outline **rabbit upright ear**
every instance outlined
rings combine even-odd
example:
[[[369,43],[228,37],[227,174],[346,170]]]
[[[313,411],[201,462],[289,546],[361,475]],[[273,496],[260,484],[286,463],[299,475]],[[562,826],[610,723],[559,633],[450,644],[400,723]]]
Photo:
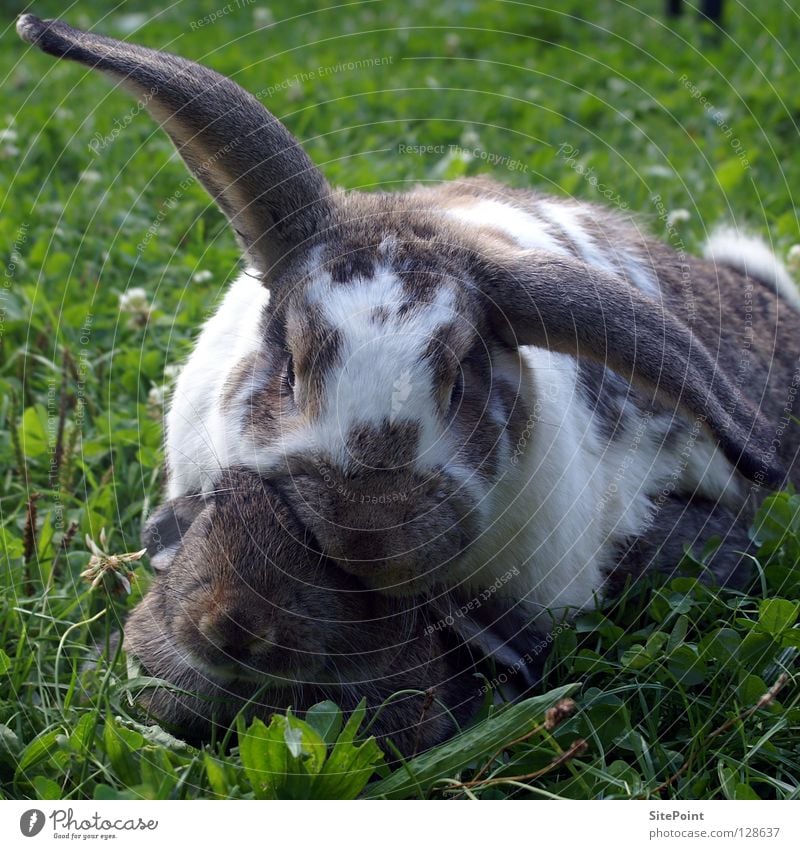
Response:
[[[641,293],[623,279],[574,259],[535,250],[500,258],[476,258],[473,278],[489,301],[493,326],[506,343],[516,346],[529,344],[598,361],[631,381],[688,409],[711,429],[726,457],[746,476],[763,485],[778,487],[785,481],[786,472],[776,464],[769,449],[775,435],[767,420],[745,397],[688,326],[663,304]]]
[[[192,173],[206,188],[229,219],[251,261],[267,276],[288,252],[318,231],[330,209],[330,187],[290,132],[252,96],[228,78],[198,64],[173,55],[75,29],[58,20],[43,21],[27,13],[17,21],[17,30],[22,39],[57,57],[70,59],[104,72],[134,94],[167,131]]]

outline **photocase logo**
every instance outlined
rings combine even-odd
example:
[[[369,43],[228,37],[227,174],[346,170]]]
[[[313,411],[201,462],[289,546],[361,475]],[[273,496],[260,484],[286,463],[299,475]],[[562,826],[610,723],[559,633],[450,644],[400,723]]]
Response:
[[[27,837],[34,837],[42,831],[48,818],[51,822],[52,830],[56,838],[86,839],[99,837],[103,839],[115,837],[118,832],[155,831],[159,825],[159,821],[155,819],[146,820],[141,817],[120,817],[116,819],[105,818],[97,811],[80,819],[76,818],[74,808],[55,808],[46,816],[40,809],[30,809],[24,812],[20,818],[20,832]]]
[[[39,834],[43,828],[45,823],[45,815],[41,810],[35,809],[30,809],[22,814],[20,821],[20,829],[23,835],[29,837],[33,837]]]
[[[390,423],[393,424],[410,394],[412,389],[413,385],[410,379],[410,371],[406,369],[394,383],[391,398],[391,408]]]

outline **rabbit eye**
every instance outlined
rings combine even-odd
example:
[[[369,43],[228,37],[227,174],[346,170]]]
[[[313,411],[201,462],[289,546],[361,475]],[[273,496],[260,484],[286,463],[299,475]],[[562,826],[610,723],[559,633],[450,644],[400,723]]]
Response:
[[[283,375],[284,385],[289,392],[293,393],[295,388],[295,376],[293,358],[290,352],[285,362]]]
[[[451,414],[457,409],[460,404],[463,394],[463,370],[461,367],[451,390],[450,398],[448,406],[448,410]]]

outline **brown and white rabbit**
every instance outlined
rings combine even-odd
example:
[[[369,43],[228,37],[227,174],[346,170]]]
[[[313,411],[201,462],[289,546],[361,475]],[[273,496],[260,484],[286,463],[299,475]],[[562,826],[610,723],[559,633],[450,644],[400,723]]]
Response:
[[[183,497],[158,509],[143,534],[158,573],[154,585],[132,613],[124,629],[124,649],[137,658],[147,673],[172,685],[146,689],[138,699],[155,720],[191,738],[207,738],[213,721],[226,728],[252,697],[245,714],[267,717],[290,707],[300,714],[314,704],[329,698],[349,712],[365,696],[371,715],[387,699],[371,730],[383,745],[388,735],[405,756],[433,745],[452,735],[480,704],[480,685],[469,656],[437,626],[440,614],[423,601],[396,599],[369,589],[321,555],[273,488],[251,472],[229,470],[222,474],[217,491],[207,499]]]
[[[483,178],[414,188],[402,193],[334,191],[286,128],[256,99],[224,76],[178,57],[23,14],[16,27],[23,39],[47,52],[99,69],[142,100],[230,221],[253,269],[234,282],[214,317],[206,324],[178,382],[166,425],[170,497],[215,490],[225,467],[244,466],[272,479],[330,558],[377,589],[402,596],[441,584],[468,599],[495,584],[511,566],[520,573],[497,590],[496,598],[523,600],[542,629],[563,611],[591,607],[622,559],[626,572],[649,569],[652,560],[629,554],[653,550],[685,520],[687,535],[702,527],[710,504],[730,514],[738,530],[749,522],[762,488],[800,481],[795,464],[800,316],[797,293],[779,261],[762,244],[733,234],[711,240],[707,259],[684,256],[642,232],[631,217],[593,205],[510,188]],[[740,574],[739,530],[718,553],[717,573],[725,581]]]

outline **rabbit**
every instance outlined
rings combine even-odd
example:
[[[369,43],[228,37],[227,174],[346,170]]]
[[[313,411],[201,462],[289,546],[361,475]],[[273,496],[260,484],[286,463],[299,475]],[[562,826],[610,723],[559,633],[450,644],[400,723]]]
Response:
[[[181,156],[227,217],[244,251],[246,267],[203,330],[176,386],[165,424],[169,499],[215,490],[226,467],[245,467],[272,481],[331,561],[381,594],[413,597],[440,587],[466,600],[494,585],[511,566],[519,573],[496,589],[495,602],[525,605],[530,625],[546,633],[557,619],[592,607],[610,591],[618,568],[627,576],[658,568],[659,541],[702,530],[710,504],[725,512],[737,529],[718,551],[713,572],[722,583],[745,581],[739,539],[766,491],[798,480],[796,413],[800,297],[785,269],[764,244],[736,232],[713,235],[702,258],[684,255],[647,234],[629,213],[478,178],[367,193],[333,189],[283,123],[234,82],[192,61],[24,14],[16,25],[22,39],[48,53],[96,68],[139,98],[173,140]],[[659,510],[676,501],[683,510]]]
[[[143,690],[137,701],[154,719],[195,741],[208,738],[215,723],[225,729],[240,710],[263,717],[290,707],[298,714],[328,698],[351,712],[365,696],[372,717],[386,699],[389,703],[376,715],[372,732],[385,748],[389,738],[405,757],[426,749],[452,735],[480,704],[480,689],[469,652],[435,625],[442,615],[424,600],[398,599],[371,590],[321,555],[273,486],[249,471],[225,470],[212,497],[183,497],[158,509],[145,527],[144,538],[158,577],[125,624],[123,649],[138,660],[146,674],[172,684]]]

